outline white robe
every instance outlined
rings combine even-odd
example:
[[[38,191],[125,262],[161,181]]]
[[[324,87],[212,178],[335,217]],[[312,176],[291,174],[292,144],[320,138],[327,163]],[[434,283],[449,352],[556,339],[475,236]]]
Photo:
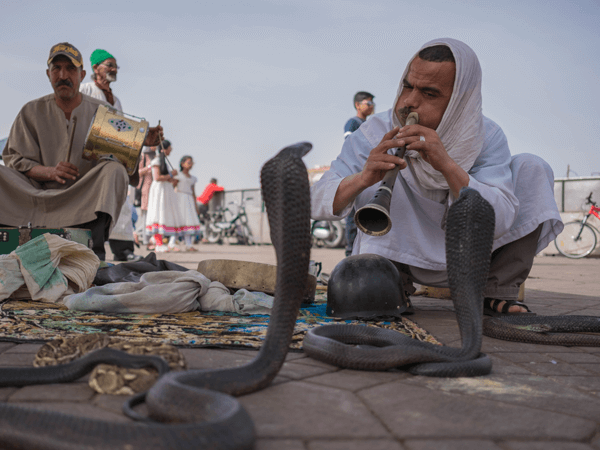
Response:
[[[97,87],[95,83],[93,82],[83,83],[80,86],[80,92],[84,94],[92,97],[102,101],[121,112],[123,111],[121,103],[117,96],[113,92],[114,105],[110,105],[107,101],[106,97],[104,93],[101,89]]]
[[[553,193],[553,175],[551,169],[541,158],[527,154],[511,157],[506,137],[500,127],[489,119],[484,117],[485,136],[482,150],[469,171],[469,186],[477,190],[494,207],[496,219],[494,239],[494,249],[527,235],[543,223],[543,229],[538,243],[537,252],[541,251],[559,234],[563,227]],[[444,219],[447,202],[431,200],[430,192],[422,188],[409,167],[399,172],[392,196],[390,211],[392,229],[388,234],[378,237],[366,235],[359,230],[354,245],[353,254],[374,253],[398,262],[430,270],[446,270]],[[362,170],[373,145],[364,135],[365,124],[345,140],[341,154],[331,164],[331,168],[311,189],[312,219],[338,220],[347,216],[354,205],[358,209],[368,203],[379,186],[379,182],[364,191],[337,216],[333,214],[333,201],[340,182],[346,177]],[[392,110],[377,114],[368,121],[371,137],[380,139],[393,128]],[[441,189],[434,198],[446,197]]]

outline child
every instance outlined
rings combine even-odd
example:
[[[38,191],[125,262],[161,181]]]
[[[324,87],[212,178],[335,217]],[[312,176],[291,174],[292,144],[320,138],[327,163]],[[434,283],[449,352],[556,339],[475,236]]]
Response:
[[[149,234],[154,234],[157,252],[174,251],[180,251],[176,244],[176,237],[181,231],[183,223],[178,201],[178,197],[174,189],[177,185],[178,181],[175,177],[178,171],[174,169],[169,173],[166,163],[166,157],[171,153],[172,149],[171,143],[165,139],[158,148],[160,155],[151,161],[153,181],[150,188],[146,221],[146,229]],[[168,245],[164,245],[163,238],[168,236],[169,240]]]
[[[180,161],[180,167],[181,173],[176,177],[178,180],[177,189],[178,197],[182,219],[182,232],[185,239],[185,251],[198,251],[192,245],[193,237],[200,233],[200,225],[198,213],[198,207],[195,198],[195,185],[197,178],[189,174],[194,163],[191,156],[185,154]]]

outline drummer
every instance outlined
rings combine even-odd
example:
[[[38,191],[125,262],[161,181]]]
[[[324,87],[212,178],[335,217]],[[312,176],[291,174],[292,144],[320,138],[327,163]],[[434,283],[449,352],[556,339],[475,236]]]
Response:
[[[7,226],[26,226],[55,228],[74,227],[91,229],[94,251],[101,261],[105,259],[104,245],[126,198],[128,184],[136,185],[138,176],[128,177],[125,167],[120,163],[113,161],[89,161],[82,159],[82,150],[97,107],[104,103],[79,93],[79,86],[85,75],[81,53],[70,43],[64,42],[52,46],[47,62],[48,66],[46,73],[55,93],[29,102],[21,109],[12,126],[2,156],[6,167],[0,166],[0,224]],[[149,129],[144,145],[156,145],[162,132],[161,126]]]

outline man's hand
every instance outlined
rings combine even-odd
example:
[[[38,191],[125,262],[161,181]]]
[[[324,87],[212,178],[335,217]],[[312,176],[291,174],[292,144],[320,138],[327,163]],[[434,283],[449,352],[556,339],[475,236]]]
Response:
[[[387,172],[397,166],[401,169],[405,168],[407,165],[405,161],[397,156],[388,154],[388,150],[392,148],[396,148],[400,146],[400,141],[396,136],[400,128],[396,127],[385,134],[380,142],[376,147],[372,149],[362,171],[347,177],[341,182],[334,198],[333,207],[334,214],[338,214],[350,203],[365,189],[382,180]]]
[[[158,127],[149,127],[144,143],[145,146],[156,146],[160,144],[160,141],[164,139],[163,129],[161,125],[156,126]]]
[[[399,147],[403,145],[401,140],[396,136],[400,128],[396,127],[385,134],[379,144],[374,148],[371,151],[363,169],[360,174],[360,180],[363,185],[363,190],[382,180],[387,172],[397,166],[401,169],[407,168],[407,163],[399,157],[387,153],[390,149]]]
[[[402,145],[406,145],[407,150],[415,150],[419,152],[422,158],[432,166],[436,170],[443,173],[446,168],[454,162],[447,152],[436,131],[417,124],[404,126],[398,133],[398,137]],[[421,140],[422,135],[425,140]]]
[[[79,175],[78,167],[71,163],[62,161],[58,163],[55,167],[38,165],[29,170],[25,175],[37,181],[45,182],[46,181],[56,181],[61,184],[65,184],[67,180],[76,180]]]
[[[469,185],[469,176],[448,154],[436,131],[418,124],[404,126],[398,133],[398,137],[401,146],[406,145],[407,150],[414,150],[418,151],[423,159],[444,176],[450,189],[455,197],[458,197],[461,188]],[[422,135],[425,140],[420,140]]]

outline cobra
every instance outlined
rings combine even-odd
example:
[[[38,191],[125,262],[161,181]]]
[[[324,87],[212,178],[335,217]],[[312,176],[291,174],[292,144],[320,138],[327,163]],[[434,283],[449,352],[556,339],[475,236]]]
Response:
[[[261,171],[261,187],[268,214],[271,236],[277,259],[277,282],[274,303],[265,340],[257,356],[249,364],[236,368],[213,370],[194,370],[183,372],[170,372],[163,375],[144,397],[152,422],[136,423],[115,423],[52,412],[40,411],[2,403],[0,407],[0,447],[7,449],[50,450],[115,449],[131,450],[172,449],[216,449],[220,450],[249,449],[254,448],[255,432],[251,418],[236,399],[232,397],[257,391],[269,385],[280,369],[288,350],[307,279],[311,245],[310,230],[310,202],[307,172],[301,158],[312,148],[312,144],[304,142],[284,148],[273,158],[266,162]],[[64,382],[81,377],[97,363],[107,358],[113,363],[120,362],[127,364],[128,357],[110,352],[81,359],[64,367],[0,369],[0,386]]]

